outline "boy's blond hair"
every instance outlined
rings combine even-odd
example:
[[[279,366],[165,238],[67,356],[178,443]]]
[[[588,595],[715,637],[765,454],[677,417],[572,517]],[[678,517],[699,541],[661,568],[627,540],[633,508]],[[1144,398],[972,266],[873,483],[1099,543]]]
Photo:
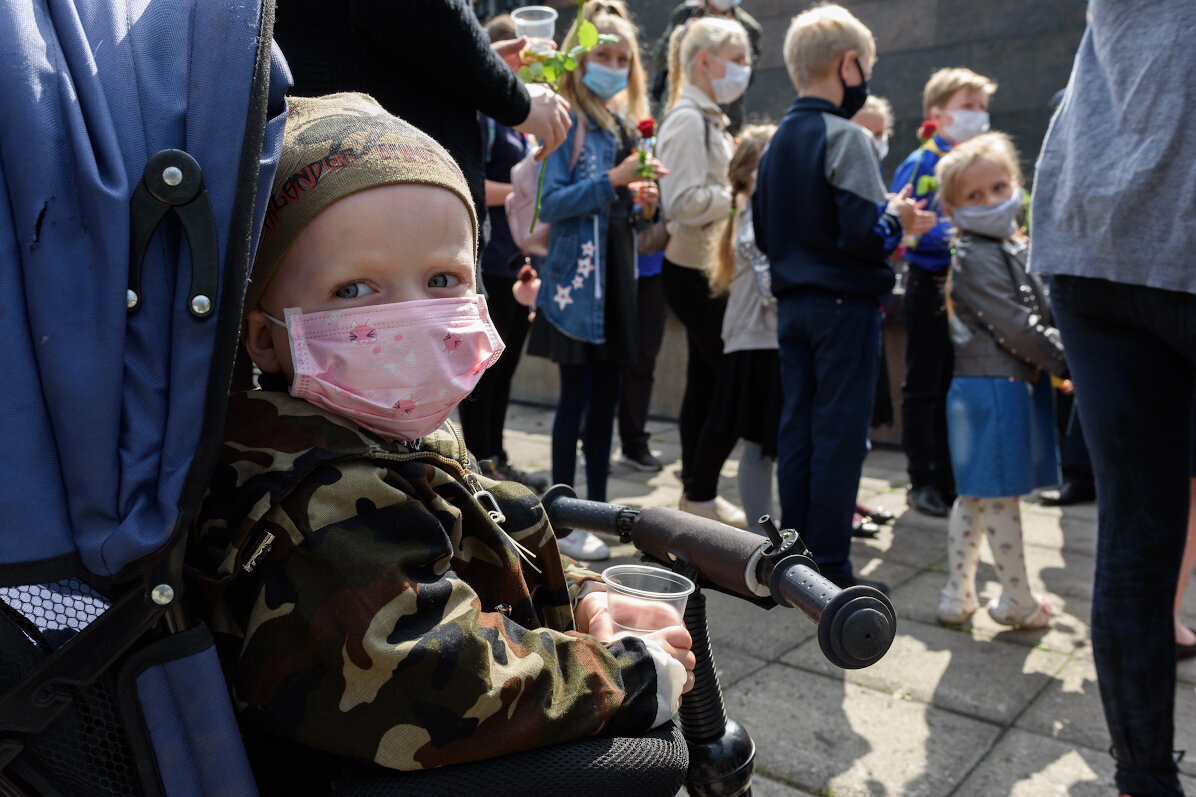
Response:
[[[989,161],[1002,167],[1014,183],[1021,185],[1022,181],[1018,152],[1008,135],[998,132],[990,132],[978,136],[956,146],[937,162],[935,172],[939,197],[943,204],[955,207],[960,199],[957,195],[960,179],[965,171],[978,162]]]
[[[862,68],[870,67],[875,58],[875,42],[871,31],[847,9],[835,4],[821,4],[806,10],[793,18],[786,34],[783,47],[784,60],[792,82],[799,93],[816,80],[832,72],[840,58],[849,51],[855,50]]]
[[[883,135],[892,136],[894,125],[894,118],[891,103],[885,98],[869,94],[861,110],[873,113],[880,117],[883,121]]]
[[[929,118],[931,108],[942,108],[956,92],[965,89],[981,91],[990,96],[997,90],[997,84],[990,79],[964,67],[942,68],[933,73],[924,87],[923,100],[924,118]]]

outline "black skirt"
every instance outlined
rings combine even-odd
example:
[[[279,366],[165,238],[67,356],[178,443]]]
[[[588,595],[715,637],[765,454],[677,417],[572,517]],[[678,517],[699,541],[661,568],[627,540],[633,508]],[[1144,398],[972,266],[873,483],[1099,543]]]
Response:
[[[765,457],[775,458],[777,453],[777,437],[782,405],[782,396],[778,352],[775,348],[733,351],[722,356],[708,423],[714,431],[731,434],[759,445]]]

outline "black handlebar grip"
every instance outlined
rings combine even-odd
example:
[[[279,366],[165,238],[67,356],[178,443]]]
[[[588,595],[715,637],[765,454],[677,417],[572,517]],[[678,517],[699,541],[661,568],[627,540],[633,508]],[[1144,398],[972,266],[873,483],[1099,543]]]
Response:
[[[689,563],[708,581],[722,589],[754,599],[758,597],[747,583],[747,568],[757,551],[768,541],[760,535],[674,509],[661,507],[652,507],[641,510],[631,526],[631,540],[638,549],[664,562],[679,560]]]
[[[796,556],[783,559],[773,570],[770,581],[773,598],[780,604],[797,608],[817,623],[819,644],[826,658],[837,666],[847,669],[856,669],[869,666],[883,657],[891,645],[896,633],[896,619],[894,610],[886,595],[874,588],[858,585],[841,589],[807,565],[805,557]]]
[[[627,511],[627,508],[616,504],[579,499],[568,485],[554,485],[540,498],[557,537],[563,536],[574,530],[596,531],[614,534],[619,533],[618,522],[621,513]]]

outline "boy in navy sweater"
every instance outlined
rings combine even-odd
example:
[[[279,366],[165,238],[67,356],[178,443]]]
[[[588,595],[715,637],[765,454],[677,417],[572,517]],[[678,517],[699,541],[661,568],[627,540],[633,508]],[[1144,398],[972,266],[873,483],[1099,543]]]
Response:
[[[931,228],[936,218],[909,198],[909,189],[887,198],[869,133],[848,120],[864,104],[876,48],[871,32],[845,8],[822,4],[793,18],[784,43],[784,61],[798,93],[762,160],[752,205],[757,244],[770,260],[773,292],[778,300],[778,331],[784,400],[779,436],[778,475],[784,524],[801,532],[823,574],[842,587],[868,582],[855,578],[849,558],[852,520],[880,360],[880,300],[891,291],[895,278],[886,258],[906,233],[917,235]]]

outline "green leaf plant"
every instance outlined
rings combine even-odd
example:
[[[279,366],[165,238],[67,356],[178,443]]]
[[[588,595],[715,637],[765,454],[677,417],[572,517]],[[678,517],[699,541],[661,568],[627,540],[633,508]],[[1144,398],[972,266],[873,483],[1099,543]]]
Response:
[[[583,21],[576,29],[574,37],[560,50],[547,48],[539,49],[528,48],[525,52],[525,58],[533,58],[517,70],[517,77],[525,83],[541,83],[546,85],[555,93],[559,93],[559,84],[565,73],[576,70],[585,54],[597,47],[619,41],[619,37],[600,33],[591,21]],[[542,190],[547,158],[541,162],[538,178],[535,209],[529,232],[534,231],[540,212]],[[581,19],[586,0],[577,0],[577,18]]]

